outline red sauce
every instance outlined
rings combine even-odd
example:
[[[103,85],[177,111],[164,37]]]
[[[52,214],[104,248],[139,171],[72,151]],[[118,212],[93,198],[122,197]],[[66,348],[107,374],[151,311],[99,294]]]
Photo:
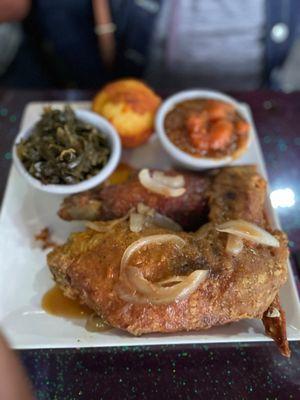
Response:
[[[249,133],[249,125],[240,115],[230,103],[215,100],[197,99],[184,101],[178,104],[167,115],[165,119],[165,127],[166,133],[169,138],[179,149],[196,157],[205,157],[220,158],[229,155],[236,157],[240,150],[244,148],[247,142]]]

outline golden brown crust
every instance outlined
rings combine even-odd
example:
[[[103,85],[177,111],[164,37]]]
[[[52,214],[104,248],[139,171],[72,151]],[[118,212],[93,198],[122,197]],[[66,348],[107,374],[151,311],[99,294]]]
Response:
[[[209,193],[210,197],[210,210],[209,219],[218,223],[231,219],[242,219],[265,226],[264,213],[264,208],[266,189],[266,182],[257,172],[255,166],[249,166],[244,166],[225,168],[221,170],[216,176],[214,180]]]
[[[209,276],[189,298],[165,305],[143,304],[133,304],[120,299],[116,290],[119,279],[120,261],[126,247],[142,236],[170,232],[156,227],[147,228],[139,234],[131,232],[127,222],[123,222],[110,231],[101,233],[89,229],[81,233],[73,234],[67,243],[51,252],[48,257],[48,264],[57,282],[69,296],[76,297],[100,314],[112,325],[136,335],[152,332],[175,332],[205,329],[246,318],[262,318],[265,311],[270,305],[287,278],[287,239],[281,231],[270,231],[280,241],[280,247],[274,248],[255,244],[245,241],[242,252],[235,257],[225,252],[227,234],[216,231],[214,223],[235,218],[243,218],[263,226],[263,207],[265,192],[265,183],[252,167],[237,167],[224,169],[215,176],[210,198],[210,217],[212,221],[193,234],[183,232],[177,234],[185,239],[186,245],[181,252],[174,254],[174,247],[170,245],[158,246],[139,253],[137,261],[146,278],[154,281],[172,275],[185,275],[197,269],[209,269]],[[243,204],[251,198],[255,205]]]
[[[206,234],[197,239],[197,234],[180,233],[188,242],[181,259],[172,262],[173,274],[185,274],[194,269],[210,268],[210,277],[186,300],[166,305],[129,304],[120,299],[114,289],[118,282],[120,261],[123,253],[129,244],[142,236],[129,231],[127,222],[108,233],[104,234],[89,230],[79,234],[75,234],[67,244],[51,253],[48,258],[48,263],[57,282],[62,283],[59,277],[63,276],[68,285],[76,290],[81,300],[102,315],[112,325],[128,331],[136,335],[149,332],[169,332],[205,329],[212,326],[238,320],[242,318],[262,318],[264,312],[286,279],[286,240],[280,232],[273,232],[281,242],[280,249],[273,249],[263,246],[256,247],[245,245],[242,253],[237,258],[224,254],[225,234],[218,233],[210,223],[206,228]],[[166,260],[175,259],[171,249],[164,246],[163,253],[154,257],[154,249],[145,253],[145,264],[140,260],[145,275],[153,279],[157,278],[157,265],[162,264],[166,268]],[[142,235],[166,233],[163,229],[154,228],[145,230]],[[149,261],[154,261],[149,267]]]
[[[178,198],[167,198],[152,193],[143,188],[138,179],[137,174],[133,174],[130,180],[121,184],[100,187],[81,193],[66,197],[63,202],[58,213],[61,218],[67,220],[106,220],[120,217],[124,215],[140,201],[175,220],[186,229],[190,229],[190,225],[197,226],[190,221],[202,220],[201,213],[207,213],[206,206],[208,196],[211,205],[209,219],[217,223],[232,218],[243,218],[259,224],[264,225],[263,209],[265,198],[266,182],[256,171],[256,166],[247,166],[243,167],[231,167],[222,169],[213,178],[214,172],[206,174],[184,173],[187,191],[185,195]]]
[[[149,191],[141,185],[137,173],[133,174],[130,180],[124,183],[115,185],[109,185],[67,197],[64,201],[58,213],[60,217],[66,220],[80,219],[89,220],[107,220],[121,217],[127,214],[130,209],[137,206],[138,203],[143,203],[178,222],[185,230],[192,230],[197,228],[207,219],[207,189],[211,178],[201,174],[187,173],[182,173],[185,179],[185,183],[186,193],[182,196],[175,198],[168,198]],[[169,173],[174,175],[174,171]]]

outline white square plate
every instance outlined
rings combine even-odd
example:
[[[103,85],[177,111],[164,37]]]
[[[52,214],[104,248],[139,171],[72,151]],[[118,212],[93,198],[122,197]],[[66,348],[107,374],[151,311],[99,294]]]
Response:
[[[32,189],[19,175],[12,166],[3,202],[0,223],[0,324],[14,348],[23,349],[30,348],[89,347],[170,344],[270,341],[264,334],[262,322],[257,320],[246,320],[198,332],[175,334],[153,334],[140,337],[135,337],[115,329],[100,333],[91,333],[85,330],[83,320],[65,319],[47,314],[41,307],[41,300],[45,292],[53,286],[51,275],[46,265],[45,252],[39,249],[32,237],[47,225],[54,233],[56,241],[61,242],[65,240],[71,231],[82,229],[83,224],[74,222],[70,223],[60,220],[56,215],[62,196],[51,195]],[[149,143],[134,150],[124,152],[123,159],[136,167],[168,168],[172,163],[159,144],[157,139],[154,135]],[[281,301],[287,315],[287,331],[289,340],[300,340],[300,305],[290,265],[288,281],[281,291]],[[251,145],[246,154],[235,164],[257,164],[261,173],[266,177],[266,171],[256,132],[253,124]],[[26,108],[22,122],[22,128],[26,127],[38,119],[45,103],[30,103]],[[267,208],[271,221],[279,228],[279,224],[268,199]],[[73,103],[74,107],[89,108],[89,102]],[[245,104],[245,108],[251,118],[250,109]],[[52,103],[53,106],[62,106],[63,103]]]

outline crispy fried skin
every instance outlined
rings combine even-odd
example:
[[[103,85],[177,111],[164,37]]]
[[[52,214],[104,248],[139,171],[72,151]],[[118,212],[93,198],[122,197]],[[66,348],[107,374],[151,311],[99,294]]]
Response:
[[[209,219],[218,223],[224,222],[229,219],[242,219],[265,226],[264,215],[264,207],[266,188],[266,182],[256,171],[256,166],[242,166],[240,167],[226,168],[222,169],[215,179],[209,192],[210,200],[210,208]]]
[[[67,244],[51,252],[48,257],[48,263],[56,281],[64,289],[66,294],[76,297],[100,314],[113,326],[126,330],[135,335],[151,332],[171,332],[203,329],[245,318],[261,318],[286,278],[286,243],[284,237],[278,232],[274,233],[281,242],[281,247],[275,250],[264,246],[253,247],[245,246],[243,251],[237,258],[224,254],[225,234],[218,233],[210,223],[206,228],[206,234],[197,238],[197,234],[179,233],[188,242],[180,256],[176,256],[172,246],[159,246],[146,250],[137,261],[141,262],[144,274],[148,279],[155,280],[162,279],[174,274],[179,275],[186,274],[195,269],[210,268],[210,275],[188,299],[166,305],[136,304],[127,303],[119,298],[115,288],[119,278],[119,268],[122,255],[128,245],[141,236],[170,232],[157,228],[148,229],[139,234],[130,232],[127,223],[123,223],[108,233],[104,234],[89,230],[78,234],[74,234]]]
[[[251,167],[224,168],[215,178],[210,190],[210,222],[194,233],[182,232],[178,234],[186,240],[186,246],[177,254],[172,245],[152,246],[134,256],[130,262],[140,264],[146,278],[155,281],[173,275],[187,274],[196,269],[210,269],[209,276],[190,297],[180,301],[164,305],[144,304],[133,304],[120,299],[116,290],[119,280],[120,260],[127,246],[142,236],[170,232],[154,226],[137,233],[131,232],[126,221],[121,223],[106,233],[101,233],[88,229],[81,233],[73,234],[66,244],[55,249],[48,255],[48,264],[56,281],[68,296],[79,299],[100,314],[113,326],[137,335],[152,332],[173,332],[206,329],[213,326],[248,318],[262,318],[265,311],[271,304],[287,277],[287,239],[281,231],[271,231],[280,240],[280,248],[274,248],[255,244],[245,241],[242,252],[236,257],[225,253],[227,234],[216,231],[213,223],[235,218],[241,218],[258,223],[264,227],[263,208],[265,193],[265,182]],[[255,203],[255,207],[244,203],[250,199]],[[281,340],[278,330],[277,343]]]
[[[277,344],[281,354],[289,358],[291,354],[286,334],[286,320],[285,313],[281,306],[278,294],[270,306],[265,312],[262,320],[265,327],[265,331],[267,335],[271,337]],[[279,317],[269,317],[269,315],[275,310],[279,311]]]
[[[137,174],[136,172],[127,182],[120,184],[112,185],[101,187],[82,193],[70,196],[65,199],[58,213],[60,217],[66,220],[108,220],[121,217],[134,207],[139,203],[143,203],[174,220],[187,230],[192,230],[197,228],[204,222],[207,217],[207,190],[209,183],[209,177],[200,174],[190,173],[184,173],[186,191],[184,195],[176,198],[168,198],[149,191],[140,184]],[[170,171],[169,175],[175,174]]]
[[[184,229],[188,230],[198,227],[206,218],[208,195],[210,199],[210,219],[219,222],[223,221],[229,218],[243,218],[262,225],[263,217],[263,205],[265,198],[266,182],[257,174],[254,166],[246,166],[244,167],[225,168],[213,179],[212,174],[198,174],[188,173],[184,174],[187,188],[186,194],[178,198],[167,198],[150,192],[141,185],[136,173],[125,183],[100,187],[65,198],[58,213],[61,218],[67,220],[107,220],[121,217],[140,202],[145,204],[168,216],[181,224]]]

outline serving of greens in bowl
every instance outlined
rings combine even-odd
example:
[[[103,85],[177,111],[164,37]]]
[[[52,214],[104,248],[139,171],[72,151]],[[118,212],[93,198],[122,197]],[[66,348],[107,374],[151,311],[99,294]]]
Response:
[[[21,174],[31,185],[46,192],[57,193],[74,193],[89,189],[101,183],[111,174],[118,164],[121,153],[121,147],[118,135],[113,127],[108,121],[92,112],[84,110],[73,110],[69,105],[62,110],[45,107],[42,115],[39,121],[27,130],[20,132],[15,141],[13,152],[14,163]]]

